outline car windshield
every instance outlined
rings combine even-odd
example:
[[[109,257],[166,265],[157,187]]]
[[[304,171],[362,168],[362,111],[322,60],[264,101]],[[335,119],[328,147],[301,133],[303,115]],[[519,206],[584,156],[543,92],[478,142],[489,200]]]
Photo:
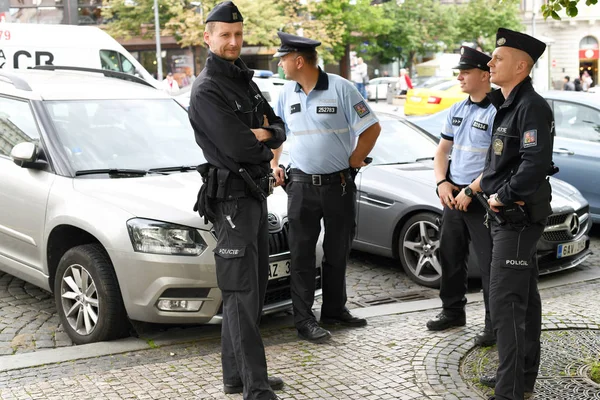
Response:
[[[120,100],[109,100],[48,101],[44,103],[56,130],[60,147],[74,171],[115,169],[122,170],[142,170],[197,165],[205,162],[203,154],[196,142],[186,111],[171,99]]]
[[[433,157],[437,146],[434,140],[399,120],[381,118],[380,123],[382,129],[375,146],[369,156],[373,158],[372,165],[409,163],[421,159]]]
[[[460,83],[456,80],[447,80],[449,81],[438,82],[434,85],[430,86],[429,89],[434,90],[446,90],[454,86],[460,85],[458,84]]]

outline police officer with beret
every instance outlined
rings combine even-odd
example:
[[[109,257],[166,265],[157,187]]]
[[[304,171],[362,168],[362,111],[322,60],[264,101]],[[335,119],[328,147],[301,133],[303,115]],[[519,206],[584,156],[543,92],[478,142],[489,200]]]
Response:
[[[456,326],[464,326],[466,322],[465,312],[467,284],[467,256],[471,240],[480,271],[486,312],[484,330],[475,337],[475,345],[489,346],[495,343],[489,312],[488,295],[492,243],[488,226],[484,225],[485,208],[477,201],[473,201],[475,194],[480,191],[480,176],[485,163],[485,157],[491,141],[491,130],[496,111],[487,96],[491,89],[488,63],[491,59],[488,55],[463,45],[459,65],[455,68],[460,71],[458,77],[462,91],[469,94],[468,98],[451,106],[434,159],[434,168],[440,202],[444,208],[442,221],[439,253],[442,269],[440,295],[443,305],[443,310],[436,318],[427,322],[427,329],[434,331],[440,331]],[[452,161],[449,166],[450,152]]]
[[[217,281],[223,297],[222,344],[222,360],[224,393],[243,393],[244,400],[268,400],[278,398],[272,391],[283,387],[283,380],[267,376],[267,364],[259,324],[268,278],[269,267],[268,230],[266,197],[269,193],[270,161],[273,157],[272,148],[280,147],[285,139],[284,123],[274,113],[252,80],[253,73],[239,58],[243,41],[243,18],[237,7],[229,0],[215,6],[206,19],[204,39],[210,49],[205,67],[194,83],[190,99],[189,118],[194,129],[197,143],[202,149],[208,164],[199,167],[204,183],[200,192],[197,205],[201,214],[213,220],[217,238],[215,253]]]
[[[353,316],[346,307],[346,266],[355,229],[356,188],[352,169],[365,165],[364,161],[373,147],[380,132],[378,120],[353,84],[340,76],[325,73],[318,67],[316,48],[321,42],[278,31],[282,46],[275,55],[287,78],[296,81],[287,83],[281,91],[276,112],[284,121],[293,142],[290,149],[291,171],[290,181],[286,186],[288,197],[288,213],[291,259],[291,287],[295,324],[300,338],[314,342],[321,342],[330,339],[330,332],[319,325],[312,311],[315,287],[315,248],[320,232],[322,218],[325,230],[323,248],[322,278],[323,302],[321,309],[321,322],[325,324],[339,324],[353,327],[366,326],[366,320]],[[283,183],[283,171],[277,166],[281,148],[279,148],[271,164],[279,184]]]
[[[495,399],[510,400],[521,400],[532,395],[538,372],[540,359],[541,303],[537,285],[538,273],[536,246],[543,232],[547,218],[551,213],[551,190],[548,175],[553,173],[552,154],[554,127],[552,111],[548,104],[533,88],[529,75],[535,63],[545,50],[544,43],[528,35],[501,28],[497,31],[496,48],[489,63],[492,82],[501,88],[489,94],[492,103],[498,110],[493,125],[493,135],[481,181],[481,188],[489,197],[489,206],[505,220],[504,225],[492,220],[491,231],[493,243],[490,283],[490,311],[497,342],[499,365],[495,378],[482,377],[481,382],[490,386],[495,385]]]

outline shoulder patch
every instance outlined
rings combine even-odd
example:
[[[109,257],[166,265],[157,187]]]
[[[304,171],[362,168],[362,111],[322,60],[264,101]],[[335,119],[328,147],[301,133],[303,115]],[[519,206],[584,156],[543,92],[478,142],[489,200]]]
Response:
[[[460,126],[462,124],[463,118],[459,117],[452,117],[452,125],[455,126]]]
[[[525,148],[532,147],[537,145],[537,130],[529,130],[524,133],[523,140],[523,147]]]
[[[353,106],[354,109],[359,117],[362,118],[370,113],[370,111],[364,101],[361,101]]]

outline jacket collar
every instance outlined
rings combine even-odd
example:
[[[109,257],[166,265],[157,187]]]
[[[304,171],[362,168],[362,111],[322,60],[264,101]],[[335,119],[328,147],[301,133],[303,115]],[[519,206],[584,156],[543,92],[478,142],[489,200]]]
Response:
[[[250,81],[254,75],[254,71],[248,69],[244,62],[239,58],[232,64],[232,63],[218,56],[209,50],[206,65],[207,70],[213,74],[218,74],[233,78],[240,78],[246,81]]]
[[[495,90],[489,93],[488,96],[491,102],[497,109],[510,107],[520,91],[521,92],[525,93],[530,91],[534,91],[531,81],[531,78],[528,76],[516,86],[513,89],[507,98],[505,99],[500,89]]]
[[[328,90],[329,83],[328,80],[328,76],[319,66],[319,74],[317,82],[313,90]],[[299,92],[303,90],[300,84],[296,82],[295,91],[295,92]]]

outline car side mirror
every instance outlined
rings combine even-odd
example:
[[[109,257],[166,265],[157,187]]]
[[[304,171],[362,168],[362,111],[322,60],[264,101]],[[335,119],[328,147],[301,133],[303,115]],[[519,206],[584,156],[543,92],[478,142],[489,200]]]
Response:
[[[33,142],[21,142],[13,147],[11,151],[11,157],[14,163],[23,168],[40,169],[45,169],[47,165],[47,162],[39,158],[40,150],[37,144]]]

